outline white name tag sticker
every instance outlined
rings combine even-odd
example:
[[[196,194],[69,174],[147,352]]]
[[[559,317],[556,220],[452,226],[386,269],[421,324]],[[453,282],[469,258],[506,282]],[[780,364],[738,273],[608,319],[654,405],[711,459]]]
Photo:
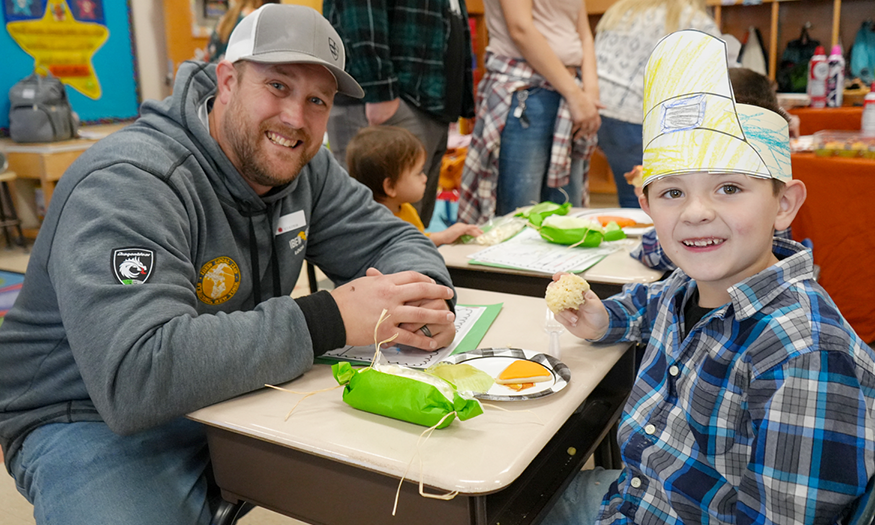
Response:
[[[280,217],[277,226],[275,233],[275,236],[305,227],[306,225],[306,218],[303,210],[300,210]]]
[[[21,93],[21,97],[27,99],[34,99],[36,94],[34,88],[24,88]]]

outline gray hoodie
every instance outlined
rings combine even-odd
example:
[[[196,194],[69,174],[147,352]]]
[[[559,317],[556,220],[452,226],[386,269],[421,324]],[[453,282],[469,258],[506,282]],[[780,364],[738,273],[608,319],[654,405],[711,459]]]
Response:
[[[289,297],[306,259],[315,263],[337,284],[362,276],[371,265],[386,273],[415,269],[446,285],[451,284],[444,262],[429,239],[373,201],[370,191],[349,177],[323,147],[293,182],[260,197],[249,187],[198,118],[198,110],[216,91],[215,66],[191,62],[181,65],[171,98],[143,103],[140,120],[92,146],[67,171],[58,184],[32,253],[20,296],[0,327],[0,441],[8,464],[28,432],[45,423],[103,420],[116,433],[127,434],[155,426],[202,407],[264,386],[291,380],[310,368],[315,355],[344,344],[345,334],[337,306],[326,291],[296,300]]]

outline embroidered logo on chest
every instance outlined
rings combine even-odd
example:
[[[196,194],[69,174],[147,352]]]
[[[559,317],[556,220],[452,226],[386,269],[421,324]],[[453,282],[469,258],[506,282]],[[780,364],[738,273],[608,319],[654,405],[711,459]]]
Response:
[[[302,249],[303,249],[307,239],[307,233],[301,230],[293,239],[289,241],[289,246],[293,251],[295,255],[299,254]]]
[[[233,297],[239,287],[241,275],[238,265],[230,258],[225,256],[216,258],[203,265],[200,269],[196,292],[199,300],[207,304],[216,305],[223,303]]]

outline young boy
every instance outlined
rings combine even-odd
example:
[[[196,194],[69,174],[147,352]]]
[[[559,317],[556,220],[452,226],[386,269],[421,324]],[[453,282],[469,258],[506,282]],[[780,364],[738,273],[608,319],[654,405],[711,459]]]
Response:
[[[424,227],[415,209],[410,203],[421,200],[426,189],[427,177],[423,170],[426,157],[425,148],[416,136],[404,128],[392,126],[374,126],[361,129],[348,144],[346,160],[349,174],[371,190],[376,201],[386,206],[395,216],[412,224],[420,231],[424,233]],[[457,223],[443,231],[427,234],[436,246],[454,242],[463,235],[479,236],[482,232],[477,226]]]
[[[636,341],[647,344],[637,378],[618,427],[624,469],[584,471],[577,476],[543,523],[565,523],[836,523],[863,490],[875,470],[875,354],[852,330],[823,289],[813,281],[811,252],[793,241],[773,237],[774,231],[788,228],[805,197],[805,185],[791,179],[787,122],[780,115],[759,107],[735,103],[726,73],[725,43],[706,34],[688,30],[670,34],[654,49],[645,74],[643,195],[639,202],[652,218],[665,251],[679,268],[663,282],[628,287],[620,294],[602,302],[590,290],[578,310],[563,310],[557,317],[574,335],[599,342]]]

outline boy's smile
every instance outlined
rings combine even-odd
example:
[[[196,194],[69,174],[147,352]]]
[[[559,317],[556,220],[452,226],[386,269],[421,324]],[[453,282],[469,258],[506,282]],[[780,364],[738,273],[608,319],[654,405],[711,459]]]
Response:
[[[660,242],[669,258],[697,282],[700,296],[699,305],[705,307],[717,307],[729,301],[728,288],[776,263],[777,259],[772,252],[772,241],[775,229],[788,228],[792,217],[787,220],[787,210],[791,208],[785,200],[786,187],[778,195],[774,194],[772,180],[751,177],[741,174],[714,174],[699,172],[660,178],[648,186],[648,198],[641,197],[641,206],[653,219]],[[800,186],[799,181],[790,181],[787,186]],[[792,207],[794,216],[797,207]]]

